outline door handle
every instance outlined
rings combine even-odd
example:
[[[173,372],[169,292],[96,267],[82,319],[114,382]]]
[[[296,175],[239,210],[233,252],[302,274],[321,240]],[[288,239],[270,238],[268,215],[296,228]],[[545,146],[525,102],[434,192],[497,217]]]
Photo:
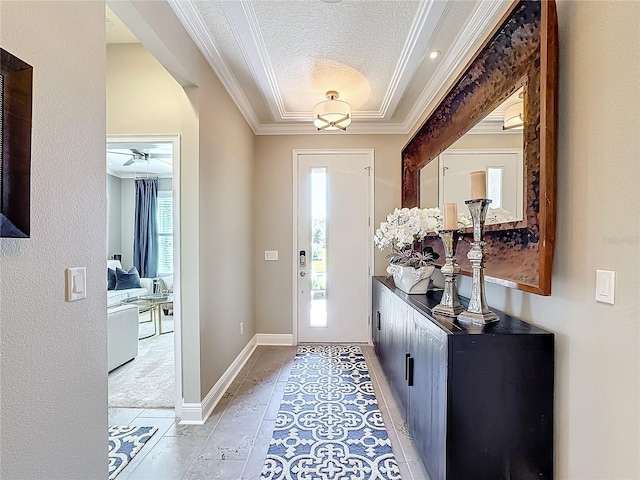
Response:
[[[407,376],[407,383],[409,387],[412,387],[414,382],[413,383],[414,362],[414,358],[412,357],[408,357],[407,362],[407,371],[408,369]]]
[[[409,365],[410,357],[410,353],[406,353],[405,356],[405,370],[404,375],[405,379],[408,383]]]
[[[298,274],[302,277],[306,276],[306,272],[302,271]]]

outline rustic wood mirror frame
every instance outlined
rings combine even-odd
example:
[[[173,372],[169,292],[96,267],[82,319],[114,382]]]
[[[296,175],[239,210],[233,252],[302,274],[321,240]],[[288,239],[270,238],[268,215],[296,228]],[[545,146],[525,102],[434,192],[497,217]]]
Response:
[[[524,185],[525,213],[524,220],[516,223],[487,226],[484,238],[486,245],[485,277],[488,281],[542,295],[551,295],[551,274],[555,236],[557,85],[557,62],[558,52],[556,7],[553,0],[531,1],[521,0],[514,4],[446,96],[404,148],[402,154],[402,207],[419,206],[419,170],[450,146],[475,125],[522,84],[525,92],[524,163]],[[471,229],[467,229],[458,245],[456,256],[464,275],[471,275],[471,267],[467,255],[472,239]],[[442,243],[436,235],[425,238],[425,243],[439,253],[441,263],[444,257]]]

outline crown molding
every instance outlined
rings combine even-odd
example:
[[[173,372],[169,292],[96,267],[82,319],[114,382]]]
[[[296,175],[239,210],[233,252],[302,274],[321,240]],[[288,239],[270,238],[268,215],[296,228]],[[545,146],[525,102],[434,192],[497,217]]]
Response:
[[[246,0],[238,1],[221,1],[220,5],[228,20],[229,24],[254,79],[262,92],[268,92],[264,99],[269,108],[273,118],[285,118],[286,114],[282,97],[278,88],[275,73],[272,67],[254,10],[250,2]]]
[[[199,49],[227,91],[254,132],[258,129],[260,123],[250,103],[240,87],[238,82],[221,55],[214,41],[205,25],[201,15],[190,1],[172,0],[166,0],[195,44]]]
[[[349,135],[354,134],[385,135],[404,135],[408,134],[407,126],[403,123],[376,123],[358,122],[350,124],[346,132],[337,130],[317,132],[312,123],[307,121],[307,122],[272,124],[261,125],[254,134],[259,135],[310,135],[314,134],[323,135]],[[465,134],[514,134],[521,133],[517,130],[502,130],[503,121],[501,117],[486,117]]]
[[[509,7],[511,3],[498,0],[491,0],[479,2],[470,17],[469,21],[445,56],[429,81],[424,88],[404,122],[406,134],[419,127],[419,122],[429,114],[437,105],[461,70],[475,52],[474,45],[480,40],[484,40],[483,35],[487,29],[494,27]]]
[[[407,86],[429,50],[434,35],[442,19],[449,8],[449,2],[438,0],[429,0],[421,3],[419,10],[409,33],[407,41],[393,75],[386,94],[382,102],[380,110],[375,116],[369,116],[369,118],[387,118],[389,114],[393,114]]]
[[[374,134],[378,135],[389,134],[407,134],[405,125],[396,123],[392,124],[388,123],[380,123],[376,124],[370,123],[353,123],[347,127],[347,131],[333,130],[318,132],[311,121],[304,123],[293,124],[289,123],[285,124],[269,124],[261,125],[255,132],[256,135],[337,135]]]

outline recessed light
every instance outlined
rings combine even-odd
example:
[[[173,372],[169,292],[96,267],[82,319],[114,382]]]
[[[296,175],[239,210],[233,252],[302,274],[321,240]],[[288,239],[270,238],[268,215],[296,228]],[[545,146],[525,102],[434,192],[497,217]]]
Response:
[[[429,54],[429,58],[431,59],[435,59],[436,58],[440,55],[440,51],[436,50],[432,50]]]
[[[323,3],[328,4],[336,4],[342,2],[342,0],[319,0]]]

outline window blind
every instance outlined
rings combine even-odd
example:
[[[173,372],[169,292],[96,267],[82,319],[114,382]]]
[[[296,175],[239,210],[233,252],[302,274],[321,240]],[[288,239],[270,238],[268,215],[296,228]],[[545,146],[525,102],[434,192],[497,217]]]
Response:
[[[159,191],[157,201],[157,216],[159,244],[158,267],[158,276],[167,276],[173,274],[173,199],[171,191]]]

